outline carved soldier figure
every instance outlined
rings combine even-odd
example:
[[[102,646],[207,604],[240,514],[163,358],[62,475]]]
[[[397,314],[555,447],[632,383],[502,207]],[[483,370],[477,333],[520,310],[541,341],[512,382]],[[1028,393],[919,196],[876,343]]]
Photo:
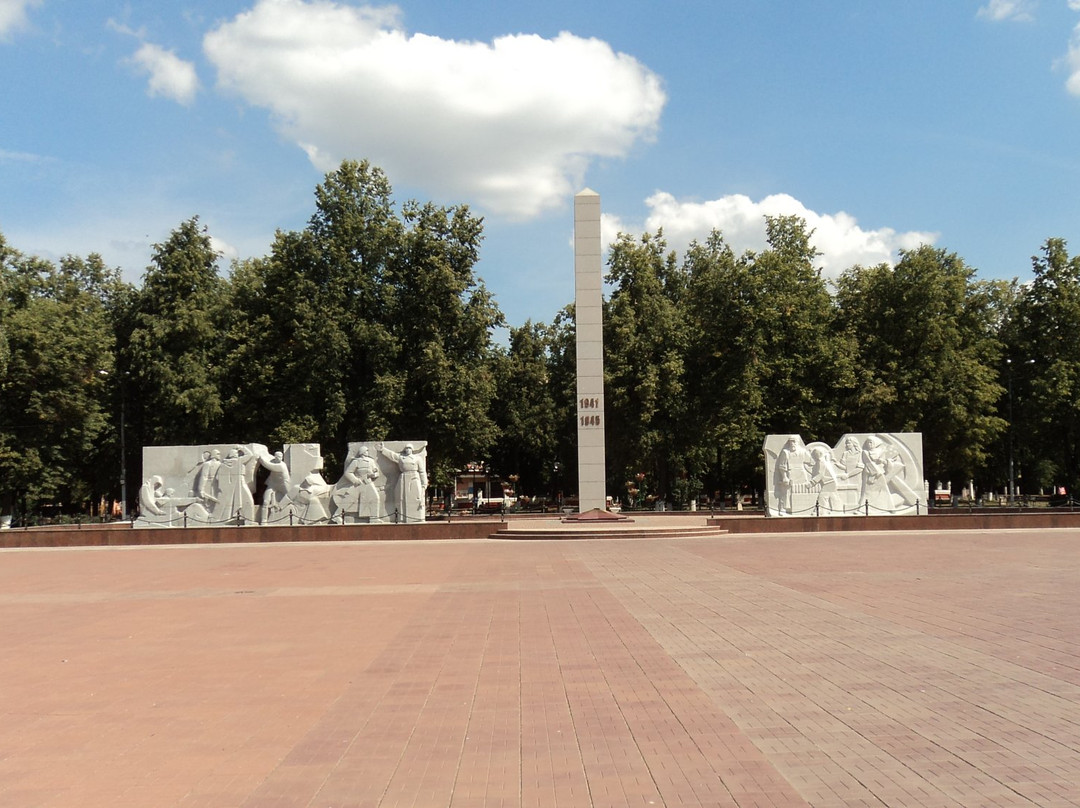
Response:
[[[400,454],[386,448],[383,443],[379,443],[376,448],[382,455],[396,463],[400,472],[397,490],[397,498],[398,520],[402,522],[415,522],[424,521],[426,513],[425,508],[425,497],[428,481],[425,463],[423,457],[414,453],[414,446],[408,443]]]
[[[288,494],[290,486],[290,473],[282,452],[278,451],[271,456],[263,453],[258,459],[261,466],[270,472],[263,497],[261,518],[259,522],[265,524],[273,512],[281,510],[288,499]]]
[[[819,490],[817,503],[821,512],[826,514],[843,511],[843,505],[837,490],[839,475],[831,451],[823,447],[816,447],[811,454],[814,461],[813,474],[810,481],[817,486]]]
[[[220,463],[216,473],[218,497],[213,513],[215,519],[221,521],[230,519],[238,514],[246,521],[254,521],[253,469],[252,463],[257,459],[245,446],[235,445]]]
[[[360,521],[376,522],[381,520],[383,509],[380,493],[375,484],[381,474],[378,465],[371,456],[367,446],[361,446],[355,457],[348,462],[342,479],[333,495],[333,499],[338,511],[345,515],[353,515]]]
[[[213,506],[217,501],[217,474],[221,464],[220,450],[214,449],[208,452],[204,452],[196,474],[193,493],[201,502],[207,510],[213,510]]]
[[[793,512],[793,493],[807,493],[810,485],[809,473],[810,459],[798,436],[791,434],[779,454],[776,462],[774,488],[778,511]]]

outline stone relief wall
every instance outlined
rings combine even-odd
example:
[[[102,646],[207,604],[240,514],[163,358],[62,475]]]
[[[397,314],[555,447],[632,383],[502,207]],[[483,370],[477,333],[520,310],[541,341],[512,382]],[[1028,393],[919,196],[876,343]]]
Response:
[[[804,443],[800,435],[768,435],[764,443],[766,478],[765,511],[770,516],[898,515],[927,513],[928,488],[923,476],[922,433],[851,433],[843,436],[834,448],[823,442]]]
[[[143,482],[139,494],[138,526],[191,526],[261,524],[379,523],[424,521],[426,512],[426,442],[378,442],[349,443],[343,474],[333,486],[323,477],[324,467],[320,444],[289,444],[273,454],[263,443],[143,447]]]

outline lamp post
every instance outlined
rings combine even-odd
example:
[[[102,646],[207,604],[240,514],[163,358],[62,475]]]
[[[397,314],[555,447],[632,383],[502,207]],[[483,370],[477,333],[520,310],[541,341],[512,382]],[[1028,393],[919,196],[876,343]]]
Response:
[[[124,376],[121,376],[121,397],[120,438],[120,472],[121,494],[121,519],[126,522],[128,518],[128,510],[126,464],[126,400],[124,380]]]
[[[128,516],[127,499],[126,454],[126,387],[125,380],[129,373],[125,371],[118,375],[121,410],[119,428],[120,469],[121,503],[121,513],[122,521],[127,521]],[[102,369],[97,372],[103,376],[110,376],[110,371]]]
[[[1013,378],[1014,372],[1012,359],[1007,357],[1006,362],[1008,370],[1007,384],[1008,396],[1008,411],[1009,429],[1008,452],[1008,474],[1009,478],[1008,501],[1010,505],[1015,504],[1016,494],[1014,455],[1013,393]],[[1029,359],[1023,362],[1024,366],[1034,364],[1035,360]]]

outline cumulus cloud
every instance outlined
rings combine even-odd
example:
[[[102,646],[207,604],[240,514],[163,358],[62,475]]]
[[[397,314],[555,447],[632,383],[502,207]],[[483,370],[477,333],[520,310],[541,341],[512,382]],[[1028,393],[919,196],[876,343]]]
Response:
[[[867,230],[860,227],[854,217],[847,213],[823,214],[810,210],[793,197],[783,194],[771,195],[756,203],[745,195],[731,195],[703,202],[677,200],[671,193],[659,191],[644,201],[649,210],[643,231],[654,232],[661,228],[670,247],[681,254],[693,240],[704,241],[713,229],[721,231],[726,241],[737,254],[750,250],[759,251],[767,248],[765,216],[795,215],[804,219],[813,234],[811,242],[820,253],[817,264],[826,275],[834,277],[855,264],[870,265],[895,261],[898,249],[915,249],[922,244],[933,243],[939,235],[927,232],[898,232],[890,228]],[[604,230],[610,242],[611,234],[618,231],[634,232],[616,217],[610,217]]]
[[[1065,61],[1069,76],[1066,81],[1066,88],[1071,94],[1080,96],[1080,25],[1076,25],[1073,31]],[[1074,10],[1080,11],[1080,0],[1070,0],[1069,7]]]
[[[192,63],[181,59],[173,52],[152,43],[143,43],[132,57],[130,61],[149,76],[148,92],[152,97],[161,96],[174,100],[183,105],[188,105],[194,100],[199,84],[195,67]]]
[[[36,164],[50,161],[53,159],[35,153],[7,150],[0,147],[0,163],[13,163]]]
[[[27,10],[41,4],[42,0],[0,0],[0,39],[6,39],[15,31],[27,24]]]
[[[1034,13],[1038,0],[989,0],[988,4],[978,9],[977,16],[995,21],[1030,21],[1034,19]],[[1055,67],[1060,69],[1063,65],[1068,72],[1066,88],[1070,94],[1080,96],[1080,24],[1073,29],[1066,55],[1061,59],[1055,60]],[[1080,0],[1067,0],[1067,7],[1073,11],[1080,11]]]
[[[232,261],[237,259],[241,256],[239,249],[229,242],[215,236],[211,235],[210,238],[212,249],[227,261]]]
[[[218,71],[218,86],[271,111],[281,132],[305,150],[315,167],[328,172],[344,158],[367,158],[386,170],[395,181],[476,201],[490,212],[524,220],[565,203],[582,184],[586,167],[597,158],[624,158],[636,144],[654,138],[666,99],[660,78],[630,56],[616,52],[605,42],[563,33],[552,39],[526,34],[502,36],[489,43],[450,40],[405,31],[395,7],[351,7],[327,0],[259,0],[252,9],[219,26],[204,37],[204,51]]]
[[[1034,0],[992,0],[976,12],[978,17],[995,21],[1030,21],[1034,19],[1034,10],[1036,4]]]

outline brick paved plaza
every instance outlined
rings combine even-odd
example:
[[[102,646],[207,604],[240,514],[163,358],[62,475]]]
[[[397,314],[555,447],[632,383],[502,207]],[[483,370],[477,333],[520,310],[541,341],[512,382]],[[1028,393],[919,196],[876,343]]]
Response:
[[[719,538],[228,545],[0,551],[0,806],[206,807],[482,806],[1080,806],[1080,530],[1006,531],[727,536]]]

